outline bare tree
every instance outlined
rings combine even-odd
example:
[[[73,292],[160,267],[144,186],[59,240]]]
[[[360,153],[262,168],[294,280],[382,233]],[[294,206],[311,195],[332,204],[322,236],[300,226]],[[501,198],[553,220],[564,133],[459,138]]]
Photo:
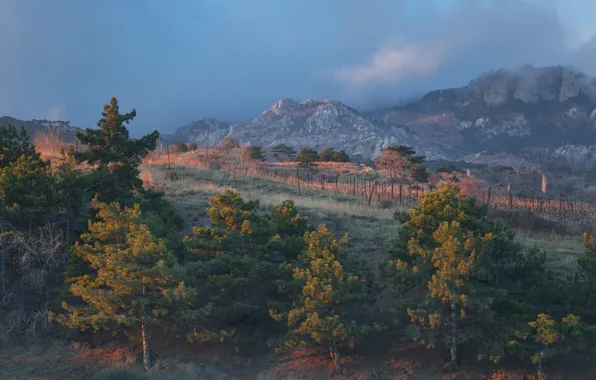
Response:
[[[57,224],[48,224],[36,231],[30,232],[13,231],[9,233],[4,233],[0,242],[0,249],[6,262],[2,279],[5,284],[0,302],[0,308],[5,310],[5,321],[0,327],[0,342],[23,336],[29,340],[37,338],[50,330],[51,326],[49,316],[48,303],[52,287],[62,281],[62,273],[68,258],[68,252],[63,234]]]

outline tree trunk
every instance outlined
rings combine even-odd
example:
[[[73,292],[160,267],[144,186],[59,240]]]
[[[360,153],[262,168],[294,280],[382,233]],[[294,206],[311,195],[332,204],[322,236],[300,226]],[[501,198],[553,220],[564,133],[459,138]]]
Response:
[[[141,331],[143,355],[143,366],[145,371],[149,372],[151,368],[151,352],[148,335],[147,328],[145,321],[145,314],[146,316],[145,307],[145,299],[143,299],[143,303],[141,307],[142,320]],[[143,298],[145,298],[145,286],[143,286],[142,291]]]
[[[6,290],[6,285],[7,281],[6,274],[6,254],[3,242],[4,238],[4,228],[0,232],[0,240],[1,262],[2,288],[2,297],[5,297],[7,293]],[[0,221],[0,223],[4,224],[5,218],[5,202],[3,199],[2,204],[2,218]]]
[[[143,323],[142,326],[142,337],[143,359],[143,366],[145,370],[145,371],[149,372],[151,368],[151,351],[150,347],[145,323]]]
[[[456,318],[457,318],[455,307],[451,307],[451,337],[450,358],[451,366],[454,370],[457,366],[457,322]]]
[[[540,356],[537,361],[537,375],[538,379],[542,379],[543,378],[542,369],[542,360]]]
[[[337,375],[342,375],[343,373],[343,367],[342,369],[340,354],[339,349],[335,340],[333,340],[331,348],[331,350],[333,354],[333,358],[336,371]]]
[[[1,272],[2,280],[1,278],[2,294],[3,298],[6,294],[6,264],[6,254],[2,243],[0,240],[0,245],[1,265]],[[0,239],[3,239],[3,236],[0,236]]]

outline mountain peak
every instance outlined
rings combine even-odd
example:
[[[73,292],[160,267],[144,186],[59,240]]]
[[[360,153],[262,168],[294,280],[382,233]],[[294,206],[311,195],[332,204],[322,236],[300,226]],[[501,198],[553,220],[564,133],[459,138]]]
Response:
[[[274,113],[279,114],[285,111],[293,109],[299,106],[299,104],[296,100],[289,98],[282,98],[272,105],[270,109],[269,110]]]
[[[596,100],[596,79],[572,67],[566,66],[535,67],[528,64],[516,69],[502,69],[485,73],[472,80],[466,87],[468,91],[477,94],[488,106],[499,106],[510,100],[518,100],[524,103],[535,103],[543,101],[550,102],[555,101],[562,102],[583,96]]]

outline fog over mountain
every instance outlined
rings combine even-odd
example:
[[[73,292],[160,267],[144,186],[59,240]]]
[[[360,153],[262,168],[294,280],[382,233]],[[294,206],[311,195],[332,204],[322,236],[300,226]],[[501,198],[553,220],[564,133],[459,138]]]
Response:
[[[398,106],[365,112],[361,112],[336,100],[315,100],[311,98],[301,102],[290,98],[281,99],[252,119],[241,123],[229,123],[211,118],[192,122],[176,130],[173,135],[162,134],[162,143],[195,142],[202,146],[213,146],[226,136],[234,136],[244,143],[266,147],[284,144],[298,148],[308,146],[318,149],[329,146],[345,150],[357,160],[369,160],[377,156],[385,146],[401,144],[409,145],[430,159],[461,160],[515,166],[532,162],[537,164],[552,160],[568,160],[574,164],[593,165],[596,159],[596,78],[570,67],[559,66],[535,67],[526,65],[512,70],[496,70],[474,78],[465,86],[432,91],[417,99]]]
[[[486,71],[532,64],[536,66],[571,65],[588,74],[596,74],[596,26],[591,18],[596,12],[596,2],[580,0],[383,0],[277,1],[273,0],[187,1],[170,2],[151,0],[84,2],[76,0],[0,0],[0,114],[23,119],[69,119],[74,126],[93,127],[104,105],[111,96],[118,96],[123,110],[136,108],[139,116],[129,127],[137,135],[155,129],[170,132],[190,121],[210,117],[235,123],[250,119],[281,98],[306,99],[334,99],[362,111],[396,104],[426,91],[466,85],[470,79]]]

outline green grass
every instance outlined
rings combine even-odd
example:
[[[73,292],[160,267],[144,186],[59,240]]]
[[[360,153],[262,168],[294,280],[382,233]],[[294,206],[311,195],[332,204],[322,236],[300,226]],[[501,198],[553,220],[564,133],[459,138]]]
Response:
[[[208,206],[208,198],[214,194],[229,188],[240,192],[244,198],[259,201],[263,208],[267,208],[286,199],[294,200],[301,213],[308,216],[313,224],[324,223],[337,234],[348,233],[351,241],[349,252],[354,255],[369,262],[372,270],[376,272],[379,263],[388,260],[388,251],[400,225],[392,218],[396,210],[406,211],[407,207],[383,207],[373,199],[370,205],[363,199],[349,195],[335,194],[319,190],[302,188],[299,192],[296,186],[265,178],[232,174],[227,172],[190,167],[174,167],[178,180],[169,180],[165,178],[165,166],[147,166],[142,169],[149,174],[155,184],[164,189],[187,223],[185,231],[189,233],[193,225],[204,225],[209,222],[205,211]],[[536,246],[548,253],[550,267],[566,275],[575,271],[577,258],[581,254],[583,247],[582,237],[535,231],[530,232],[518,230],[515,237],[523,246],[528,248]]]

